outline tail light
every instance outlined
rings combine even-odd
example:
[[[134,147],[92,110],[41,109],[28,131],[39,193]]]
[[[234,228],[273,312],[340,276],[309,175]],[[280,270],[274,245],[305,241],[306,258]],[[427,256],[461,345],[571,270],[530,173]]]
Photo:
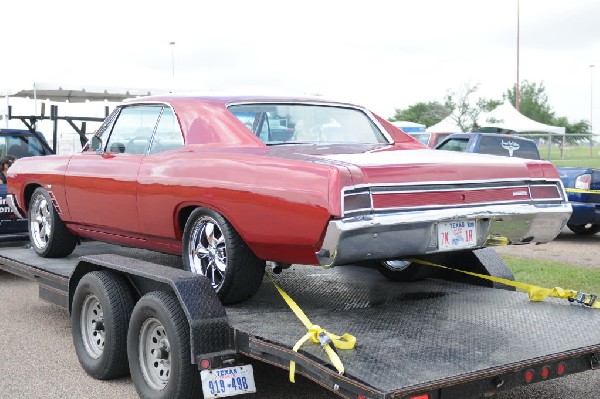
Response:
[[[575,188],[577,189],[590,190],[591,186],[591,174],[585,174],[578,176],[575,181]]]

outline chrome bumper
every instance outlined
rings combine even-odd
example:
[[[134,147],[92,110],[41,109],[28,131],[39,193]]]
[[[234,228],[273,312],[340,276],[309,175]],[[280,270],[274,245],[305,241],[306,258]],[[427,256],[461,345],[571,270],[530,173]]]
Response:
[[[333,220],[329,222],[322,247],[316,254],[321,265],[327,267],[361,261],[383,259],[395,259],[404,257],[446,251],[438,249],[438,238],[437,229],[438,223],[465,220],[476,220],[477,232],[476,245],[471,248],[481,248],[494,241],[505,239],[512,244],[535,242],[544,243],[553,240],[564,227],[572,212],[570,203],[537,205],[524,204],[415,211],[359,216]]]
[[[6,197],[6,202],[7,204],[16,216],[21,219],[25,219],[25,216],[23,216],[19,208],[17,207],[15,199],[13,194],[7,194]]]

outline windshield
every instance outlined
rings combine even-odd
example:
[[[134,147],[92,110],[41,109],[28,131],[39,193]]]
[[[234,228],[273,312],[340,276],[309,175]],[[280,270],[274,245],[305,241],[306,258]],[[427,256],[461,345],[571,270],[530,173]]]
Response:
[[[388,143],[387,139],[368,116],[358,109],[333,106],[300,104],[246,104],[242,105],[233,105],[228,108],[249,130],[266,144],[299,143],[363,143],[367,144]]]

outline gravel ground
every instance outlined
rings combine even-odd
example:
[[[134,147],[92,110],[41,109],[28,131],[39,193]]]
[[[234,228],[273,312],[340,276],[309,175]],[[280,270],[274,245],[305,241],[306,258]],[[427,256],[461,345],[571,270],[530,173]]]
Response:
[[[80,367],[72,344],[70,320],[66,311],[54,305],[43,302],[37,298],[38,290],[36,283],[0,271],[0,346],[2,350],[0,357],[0,398],[18,398],[77,399],[101,397],[105,399],[117,398],[122,399],[138,397],[129,378],[110,381],[97,381],[88,376]],[[592,267],[600,267],[600,236],[580,237],[565,231],[552,243],[536,246],[502,247],[497,252],[516,256],[555,259]],[[600,373],[593,370],[560,379],[513,390],[497,395],[499,399],[531,398],[558,399],[592,398],[600,396]],[[338,398],[334,394],[299,376],[296,384],[288,383],[286,371],[260,363],[254,363],[258,394],[244,396],[248,398]]]

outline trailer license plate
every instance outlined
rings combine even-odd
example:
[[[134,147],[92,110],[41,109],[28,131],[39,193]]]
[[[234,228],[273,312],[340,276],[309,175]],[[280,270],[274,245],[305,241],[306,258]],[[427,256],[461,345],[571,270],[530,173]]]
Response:
[[[475,246],[477,242],[476,221],[472,220],[466,220],[464,221],[458,221],[439,223],[438,226],[438,248],[441,250],[466,248]]]
[[[200,372],[202,384],[202,388],[205,399],[225,397],[256,392],[255,384],[252,365],[238,366],[218,369],[204,370]]]

